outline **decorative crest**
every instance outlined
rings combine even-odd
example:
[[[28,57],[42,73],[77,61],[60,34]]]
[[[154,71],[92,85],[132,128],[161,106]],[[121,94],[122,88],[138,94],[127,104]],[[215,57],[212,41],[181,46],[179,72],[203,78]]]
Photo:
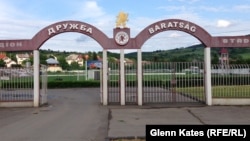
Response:
[[[119,27],[126,28],[126,23],[128,20],[128,14],[121,11],[121,13],[120,11],[117,17],[116,24],[117,29]]]

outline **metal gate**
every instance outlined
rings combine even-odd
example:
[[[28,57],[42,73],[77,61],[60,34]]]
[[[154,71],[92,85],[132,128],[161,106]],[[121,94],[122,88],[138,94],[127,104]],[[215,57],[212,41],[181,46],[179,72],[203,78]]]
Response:
[[[120,64],[118,63],[108,63],[108,103],[116,104],[120,104],[121,99],[120,82]],[[126,63],[124,64],[125,72],[125,100],[126,104],[137,104],[137,74],[136,63]]]
[[[125,100],[126,104],[137,104],[137,87],[138,89],[137,84],[137,64],[133,62],[129,62],[131,63],[125,63]]]
[[[16,102],[33,101],[33,69],[32,67],[22,68],[9,68],[3,67],[5,68],[0,68],[0,102]]]
[[[178,103],[205,103],[204,75],[203,70],[204,66],[204,62],[147,62],[142,64],[142,74],[137,73],[137,63],[125,63],[125,101],[126,104],[137,104],[138,100],[138,84],[137,75],[142,75],[142,86],[143,104],[147,104]],[[109,104],[120,104],[121,100],[120,69],[120,63],[108,63],[108,101]]]
[[[111,104],[109,103],[115,104],[119,104],[120,102],[120,85],[119,81],[120,75],[120,67],[119,63],[113,63],[109,62],[108,65],[108,103]]]
[[[203,72],[204,64],[203,62],[188,63],[190,62],[149,62],[147,63],[143,63],[143,102],[144,104],[153,103],[195,103],[205,103],[204,80]]]
[[[47,94],[47,66],[43,65],[42,67],[41,65],[40,72],[40,80],[41,84],[40,89],[40,99],[39,97],[40,101],[40,105],[48,104],[46,103],[48,102],[47,99],[48,95]]]

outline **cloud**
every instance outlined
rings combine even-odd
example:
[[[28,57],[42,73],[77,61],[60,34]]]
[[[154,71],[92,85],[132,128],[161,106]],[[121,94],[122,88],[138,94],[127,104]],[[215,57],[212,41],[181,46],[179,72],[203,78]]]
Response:
[[[201,0],[167,0],[170,2],[175,1],[189,3],[191,4],[199,1]]]
[[[1,2],[0,9],[0,19],[1,21],[8,18],[13,18],[13,15],[15,17],[19,17],[17,16],[19,12],[15,9],[13,8],[15,7],[13,7],[8,4],[4,2]]]
[[[170,34],[169,37],[174,38],[180,37],[183,36],[177,33],[178,32],[174,32]]]
[[[94,51],[100,51],[102,48],[95,40],[85,35],[83,35],[79,33],[64,33],[53,37],[44,43],[41,49],[48,49],[64,51],[77,51],[81,52]]]
[[[195,23],[199,25],[204,25],[206,22],[207,24],[206,19],[201,18],[198,13],[192,12],[180,12],[182,13],[178,13],[171,15],[167,16],[172,19],[180,19],[189,21]]]
[[[13,4],[6,2],[1,2],[0,9],[0,40],[19,39],[30,39],[42,29],[54,23],[60,21],[51,21],[47,20],[42,17],[26,12],[26,14],[24,9],[20,9]],[[70,3],[69,7],[74,6],[75,12],[72,12],[70,17],[58,18],[64,20],[68,20],[72,19],[77,20],[84,21],[97,27],[105,33],[105,30],[108,29],[112,31],[113,26],[109,23],[112,18],[108,15],[106,15],[102,8],[98,4],[97,2],[92,0],[92,1],[77,2],[77,1]],[[44,43],[41,47],[43,49],[61,50],[70,51],[82,51],[80,52],[89,51],[97,51],[101,50],[100,45],[93,39],[87,36],[77,33],[66,33],[55,36]]]
[[[91,19],[100,17],[104,15],[105,13],[101,7],[100,7],[96,1],[85,1],[82,3],[77,3],[76,6],[76,11],[74,15],[73,16],[73,17],[84,19]]]
[[[91,39],[87,36],[85,35],[81,35],[77,37],[75,41],[78,42],[85,42]]]
[[[217,21],[217,27],[223,27],[221,28],[229,27],[231,24],[231,22],[226,20],[221,20],[223,19]]]
[[[203,11],[214,12],[224,12],[228,11],[226,8],[222,7],[206,6],[198,6],[200,7],[195,7],[198,9]]]
[[[10,1],[1,1],[0,10],[0,39],[31,39],[34,35],[51,22],[38,19],[34,18],[31,13],[26,13],[21,9],[17,8],[10,3],[7,3]]]
[[[18,8],[16,3],[11,4],[11,2],[3,0],[0,0],[0,39],[30,39],[43,28],[61,20],[79,20],[90,24],[96,27],[112,38],[113,36],[113,28],[115,27],[116,13],[106,13],[115,10],[111,9],[106,9],[100,5],[101,0],[76,0],[65,2],[68,6],[63,13],[59,12],[49,18],[55,21],[50,21],[40,14],[27,12],[27,9]],[[213,6],[205,5],[192,5],[186,0],[179,0],[179,5],[161,4],[161,7],[157,10],[151,11],[149,15],[146,11],[143,16],[135,12],[131,14],[132,18],[129,17],[128,27],[131,29],[131,38],[135,37],[140,32],[149,25],[161,20],[168,19],[183,19],[194,23],[202,27],[212,35],[215,33],[219,35],[241,35],[248,34],[250,31],[244,30],[249,27],[249,22],[244,19],[242,21],[238,19],[230,19],[230,17],[223,17],[228,20],[220,19],[216,16],[220,14],[232,16],[232,11],[240,13],[250,11],[250,5],[237,5],[229,7],[217,5]],[[47,48],[56,50],[89,51],[101,50],[100,45],[94,40],[85,35],[80,34],[64,33],[65,36],[57,35],[54,39],[54,37],[47,41],[42,47],[42,49]],[[167,31],[166,34],[161,33],[149,39],[143,49],[153,50],[158,49],[168,49],[173,47],[177,48],[178,47],[191,45],[195,42],[200,42],[195,38],[188,34],[183,35],[183,32]],[[159,10],[161,12],[156,15],[152,15]],[[59,2],[57,7],[63,7]],[[190,0],[193,2],[197,2],[199,0]],[[151,6],[153,10],[155,7]],[[210,13],[203,13],[208,11]],[[231,28],[224,28],[229,26]],[[30,8],[32,7],[28,6],[26,7]],[[40,12],[44,14],[44,11]],[[231,32],[236,31],[238,32]]]
[[[188,9],[184,6],[162,6],[157,9],[162,9],[168,11],[185,11]]]
[[[232,8],[240,12],[250,12],[250,5],[237,5]]]

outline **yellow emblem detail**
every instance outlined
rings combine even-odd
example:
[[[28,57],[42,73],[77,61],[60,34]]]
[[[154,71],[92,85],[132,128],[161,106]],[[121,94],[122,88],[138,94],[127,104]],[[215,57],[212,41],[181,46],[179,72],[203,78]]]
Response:
[[[126,23],[128,20],[128,14],[123,12],[120,12],[117,17],[116,23],[116,27],[121,27],[125,28],[126,27]]]

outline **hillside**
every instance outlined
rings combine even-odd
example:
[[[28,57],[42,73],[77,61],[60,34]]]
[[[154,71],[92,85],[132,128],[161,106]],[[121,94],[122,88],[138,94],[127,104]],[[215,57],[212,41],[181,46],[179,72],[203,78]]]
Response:
[[[168,50],[159,50],[151,52],[143,52],[142,54],[142,58],[143,60],[152,61],[170,61],[183,62],[196,60],[199,61],[203,60],[203,54],[204,56],[203,49],[202,45],[195,45],[197,46],[193,46],[185,48],[179,48]],[[137,53],[130,53],[126,55],[126,57],[131,58],[135,58],[135,57]]]
[[[159,50],[151,52],[143,52],[142,54],[142,58],[143,60],[152,61],[161,61],[180,62],[200,61],[204,61],[204,46],[200,44],[201,45],[196,45],[184,48],[179,48],[168,50]],[[246,63],[250,64],[250,48],[228,48],[230,63]],[[211,57],[212,63],[218,63],[220,54],[220,48],[212,48],[211,51]],[[129,58],[136,59],[137,54],[138,53],[134,52],[132,53],[126,54],[126,57]]]
[[[142,52],[142,60],[147,61],[159,61],[180,62],[186,62],[199,61],[203,61],[204,59],[204,47],[201,43],[200,45],[194,45],[189,47],[183,48],[179,48],[167,50],[158,50],[151,52]],[[241,63],[246,63],[250,64],[250,48],[228,48],[230,63],[238,63],[243,64]],[[49,50],[42,50],[41,55],[42,56],[47,56],[50,54],[52,54],[56,56],[64,58],[70,54],[73,53],[78,53],[80,52],[62,52]],[[211,59],[212,63],[218,63],[220,54],[220,48],[212,48],[211,51]],[[108,52],[108,58],[110,62],[111,62],[119,58],[119,53]],[[98,54],[98,56],[102,56],[102,52],[96,52],[98,53],[92,52],[89,52],[85,53],[81,53],[79,54],[88,54],[90,58],[88,59],[93,60],[95,60],[95,58]],[[132,60],[137,60],[137,52],[131,52],[133,53],[129,53],[125,54],[125,57]]]
[[[147,61],[158,61],[179,62],[186,62],[199,61],[203,61],[204,59],[204,46],[200,44],[201,45],[196,45],[184,48],[179,48],[167,50],[158,50],[151,52],[142,52],[142,60]],[[41,64],[46,64],[45,60],[52,56],[54,56],[59,60],[63,60],[69,55],[74,53],[75,54],[87,55],[89,56],[89,60],[96,60],[97,56],[103,57],[102,56],[102,52],[84,52],[86,53],[78,52],[54,51],[49,49],[47,50],[40,50],[40,60]],[[245,64],[245,63],[250,64],[250,48],[228,48],[230,63]],[[218,63],[220,54],[220,48],[212,48],[211,51],[211,59],[212,63]],[[108,61],[110,62],[117,61],[118,58],[119,60],[119,53],[108,52]],[[125,58],[127,58],[133,60],[137,60],[137,52],[131,52],[133,53],[129,53],[125,54]],[[8,56],[14,60],[15,60],[15,54],[19,53],[21,52],[7,52],[7,56]]]

